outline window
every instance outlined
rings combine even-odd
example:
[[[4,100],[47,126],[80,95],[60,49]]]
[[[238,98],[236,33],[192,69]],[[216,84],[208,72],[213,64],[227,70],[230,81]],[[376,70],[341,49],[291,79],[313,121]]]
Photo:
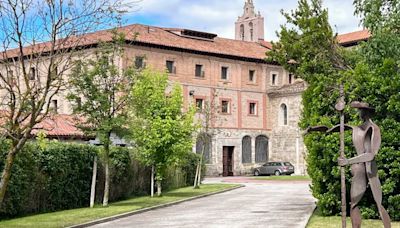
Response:
[[[273,73],[275,74],[272,74],[271,79],[271,85],[277,85],[277,74]]]
[[[173,74],[177,73],[176,72],[176,67],[174,65],[174,61],[167,60],[166,62],[166,66],[168,73]]]
[[[76,100],[76,105],[78,109],[81,109],[82,107],[82,100],[79,96]]]
[[[268,139],[266,136],[262,135],[256,137],[255,150],[255,162],[257,163],[266,162],[268,159]]]
[[[58,76],[58,67],[54,67],[51,73],[51,75],[54,79],[55,78]]]
[[[249,73],[249,81],[251,82],[255,82],[255,70],[250,70]]]
[[[227,80],[228,78],[228,67],[221,67],[221,79],[223,80]]]
[[[11,70],[10,69],[7,73],[7,78],[6,76],[7,82],[9,85],[14,86],[16,85],[16,81],[14,77],[14,72]]]
[[[287,125],[288,123],[288,109],[286,104],[281,104],[280,109],[280,121],[278,121],[282,124],[280,125]]]
[[[200,98],[196,98],[195,102],[196,100],[196,107],[198,111],[202,111],[203,109],[203,105],[204,101],[203,103],[204,100]]]
[[[292,84],[293,82],[293,75],[291,74],[289,74],[288,81],[289,84]]]
[[[202,79],[205,75],[204,71],[203,70],[203,65],[197,64],[196,63],[195,70],[195,76],[197,77],[201,77]]]
[[[229,100],[222,100],[221,103],[221,113],[228,114],[230,113],[230,104]]]
[[[51,100],[51,111],[54,111],[52,112],[57,113],[58,107],[58,101],[56,100]]]
[[[253,23],[251,22],[249,23],[250,31],[250,40],[253,41],[253,36],[254,38],[253,31]]]
[[[242,25],[244,24],[240,25],[240,37],[242,41],[243,39],[243,42],[245,38],[244,31],[244,25]]]
[[[242,140],[242,163],[251,163],[252,157],[251,152],[251,137],[249,136],[244,136]]]
[[[135,68],[140,69],[145,68],[144,57],[142,56],[136,56],[135,59]]]
[[[249,115],[257,115],[257,103],[253,102],[250,102],[249,105]]]
[[[33,67],[31,67],[29,71],[29,80],[35,80],[36,78],[36,69]]]

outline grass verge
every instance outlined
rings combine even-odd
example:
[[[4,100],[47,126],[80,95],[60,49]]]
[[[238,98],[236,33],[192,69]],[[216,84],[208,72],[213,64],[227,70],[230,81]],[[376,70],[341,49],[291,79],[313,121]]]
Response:
[[[318,214],[317,209],[313,214],[308,223],[306,227],[309,228],[340,228],[341,226],[341,217],[339,216],[334,216],[324,217]],[[381,220],[369,220],[363,219],[362,222],[362,227],[365,228],[383,228],[383,224]],[[393,228],[400,228],[400,222],[392,222],[392,224],[391,224]],[[345,227],[352,227],[350,218],[347,218],[347,226]]]
[[[254,179],[259,180],[273,180],[290,181],[309,181],[311,180],[309,176],[255,176]]]
[[[193,189],[193,187],[187,187],[165,192],[162,197],[158,197],[150,198],[149,196],[135,197],[130,199],[109,204],[109,207],[105,208],[97,204],[94,208],[83,208],[67,210],[56,212],[40,214],[8,220],[0,221],[0,227],[63,227],[80,224],[91,221],[124,213],[141,209],[173,202],[185,199],[192,197],[220,191],[240,186],[236,184],[203,184],[200,189]]]

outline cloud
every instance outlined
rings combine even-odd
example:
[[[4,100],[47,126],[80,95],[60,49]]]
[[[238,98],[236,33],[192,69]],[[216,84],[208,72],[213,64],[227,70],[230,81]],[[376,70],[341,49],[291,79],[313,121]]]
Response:
[[[148,0],[144,0],[139,3],[139,10],[133,12],[126,17],[128,23],[139,23],[163,27],[172,27],[185,28],[199,30],[218,34],[221,37],[234,38],[234,24],[237,19],[243,12],[244,0]],[[254,0],[256,10],[261,12],[265,19],[265,36],[266,40],[277,40],[276,31],[279,31],[281,25],[285,23],[285,20],[281,14],[281,9],[287,12],[297,7],[297,1],[291,0]],[[323,5],[328,8],[331,24],[338,33],[344,33],[354,31],[359,29],[359,21],[353,14],[354,7],[352,5],[352,1],[334,0],[326,0]]]

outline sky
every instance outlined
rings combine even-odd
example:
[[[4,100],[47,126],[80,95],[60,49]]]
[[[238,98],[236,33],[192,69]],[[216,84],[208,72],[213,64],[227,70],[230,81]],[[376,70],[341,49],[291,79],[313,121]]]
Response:
[[[234,24],[238,16],[242,14],[245,0],[139,0],[138,5],[125,17],[127,24],[137,23],[155,26],[174,28],[183,28],[203,31],[218,34],[219,37],[230,38],[234,38]],[[257,11],[260,11],[265,20],[265,40],[277,40],[276,32],[285,21],[280,12],[282,9],[287,12],[297,7],[297,0],[253,0]],[[360,30],[359,19],[353,15],[354,9],[352,4],[353,0],[324,0],[323,4],[329,11],[330,22],[335,32],[340,34]]]

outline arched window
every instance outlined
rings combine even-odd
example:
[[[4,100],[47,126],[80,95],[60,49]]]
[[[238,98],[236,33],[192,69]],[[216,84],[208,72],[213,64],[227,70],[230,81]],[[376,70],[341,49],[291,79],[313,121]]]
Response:
[[[200,133],[197,138],[196,145],[196,152],[197,154],[201,154],[203,151],[203,158],[205,163],[211,163],[211,153],[212,143],[212,139],[210,135],[205,133]]]
[[[253,41],[253,24],[251,21],[249,24],[250,36],[250,40]]]
[[[266,136],[262,135],[256,137],[255,150],[255,162],[258,163],[266,162],[268,159],[268,139]]]
[[[249,136],[244,136],[242,140],[242,163],[251,163],[251,153],[252,151],[251,146],[252,148],[251,141],[251,137]]]
[[[288,109],[286,104],[281,104],[280,109],[280,121],[281,125],[288,125]]]
[[[245,39],[244,30],[244,25],[242,25],[244,24],[240,25],[240,36],[243,41]]]

